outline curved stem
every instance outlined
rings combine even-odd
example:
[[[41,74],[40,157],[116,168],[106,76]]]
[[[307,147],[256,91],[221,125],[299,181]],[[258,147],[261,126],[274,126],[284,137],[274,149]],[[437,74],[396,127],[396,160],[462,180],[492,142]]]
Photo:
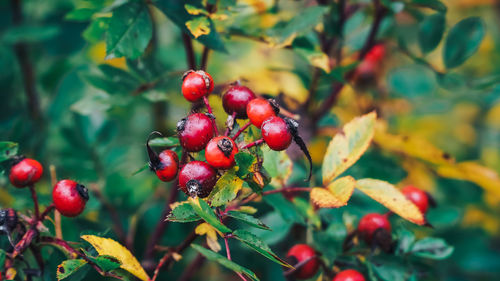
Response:
[[[249,121],[243,126],[242,126],[232,138],[234,140],[236,140],[241,134],[243,132],[251,125],[251,122]]]
[[[232,260],[227,236],[224,236],[225,247],[226,249],[227,259],[231,261]],[[235,273],[243,280],[246,281],[248,280],[243,276],[244,275],[238,272]]]
[[[32,199],[34,203],[34,206],[35,218],[40,218],[40,216],[39,205],[36,191],[34,187],[34,185],[30,185],[29,187],[31,194]]]
[[[207,96],[203,96],[203,101],[206,107],[209,114],[213,116],[213,112],[211,107]],[[212,119],[212,123],[214,130],[214,134],[217,135],[218,135],[218,131],[216,123],[214,119]]]
[[[244,146],[242,149],[248,149],[255,146],[261,145],[263,142],[264,144],[264,140],[263,139],[259,139]]]

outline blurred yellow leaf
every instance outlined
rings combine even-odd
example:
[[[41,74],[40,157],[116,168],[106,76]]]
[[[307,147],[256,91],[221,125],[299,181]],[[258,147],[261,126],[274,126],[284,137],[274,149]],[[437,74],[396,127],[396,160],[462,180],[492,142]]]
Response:
[[[186,27],[190,30],[191,34],[196,38],[200,37],[200,36],[209,34],[210,32],[210,23],[206,17],[202,16],[200,16],[188,21],[185,23]]]
[[[108,238],[104,238],[92,235],[84,235],[80,237],[92,245],[100,255],[104,255],[111,256],[117,259],[121,264],[121,268],[127,271],[135,276],[141,280],[148,281],[149,277],[134,255],[131,254],[129,250],[124,247],[119,243],[113,240]]]
[[[463,226],[479,226],[481,227],[492,235],[497,234],[500,229],[500,222],[496,216],[488,213],[475,206],[470,206],[466,208],[462,222]]]
[[[322,173],[324,186],[328,184],[336,177],[342,173],[355,163],[368,148],[374,135],[374,130],[376,119],[376,113],[373,112],[354,119],[345,125],[342,132],[338,133],[329,143],[323,162]]]
[[[492,107],[489,111],[486,116],[486,124],[494,128],[499,129],[500,129],[500,103],[498,103]]]
[[[356,184],[356,188],[386,207],[403,218],[414,223],[422,225],[426,222],[423,215],[416,205],[415,205],[409,200],[393,185],[387,182],[379,180],[366,178],[368,179],[364,179],[358,180]]]
[[[464,180],[472,182],[483,188],[490,193],[495,196],[500,197],[500,178],[498,174],[493,170],[486,167],[480,165],[474,162],[462,162],[454,165],[445,165],[438,167],[437,172],[442,177]]]
[[[450,155],[444,152],[425,139],[419,137],[415,135],[395,135],[387,133],[383,124],[377,123],[374,141],[378,146],[382,147],[382,149],[398,153],[400,153],[436,164],[444,164],[454,162]]]
[[[206,234],[206,238],[207,244],[212,251],[216,252],[221,251],[221,247],[217,240],[218,240],[217,235],[218,234],[222,236],[222,234],[209,224],[205,222],[206,223],[202,223],[195,228],[195,233],[201,236]]]
[[[87,53],[88,57],[93,61],[99,64],[102,63],[110,65],[117,68],[123,69],[127,69],[126,60],[126,58],[124,57],[117,58],[105,59],[106,55],[106,45],[104,41],[96,43],[90,46]]]
[[[311,192],[310,197],[312,202],[319,207],[324,208],[336,208],[341,207],[346,205],[354,190],[356,181],[351,176],[347,176],[338,179],[331,183],[325,188],[314,188]]]

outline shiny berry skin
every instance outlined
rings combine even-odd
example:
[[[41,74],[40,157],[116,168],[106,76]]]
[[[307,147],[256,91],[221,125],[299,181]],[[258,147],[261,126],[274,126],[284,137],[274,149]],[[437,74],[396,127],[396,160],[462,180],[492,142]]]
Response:
[[[334,277],[332,281],[365,281],[365,279],[363,275],[359,272],[355,270],[351,269],[347,269],[340,272]]]
[[[263,139],[266,143],[272,150],[279,151],[284,150],[290,146],[293,137],[289,130],[287,122],[284,119],[277,116],[273,116],[265,121],[262,125],[261,130]]]
[[[204,198],[208,196],[212,190],[217,180],[216,175],[215,169],[205,162],[199,161],[193,161],[186,164],[181,170],[179,174],[179,185],[182,191],[188,195],[193,197],[197,196],[201,198]]]
[[[371,242],[375,231],[381,228],[385,230],[390,233],[391,231],[391,226],[387,216],[375,213],[371,213],[362,217],[358,225],[358,231],[362,238],[364,238],[366,242]]]
[[[186,151],[191,152],[197,152],[203,150],[214,134],[214,128],[212,123],[212,119],[207,114],[199,113],[194,113],[185,118],[181,120],[177,123],[177,129],[178,135],[181,145]]]
[[[32,185],[38,181],[41,177],[43,172],[43,168],[41,164],[37,161],[33,159],[26,158],[11,167],[9,178],[10,182],[16,187],[21,188]]]
[[[177,175],[179,167],[179,160],[177,155],[174,151],[170,150],[163,150],[159,155],[160,162],[154,170],[158,178],[162,181],[167,182],[173,180]]]
[[[402,189],[402,193],[419,208],[420,211],[425,214],[428,209],[429,205],[429,199],[427,194],[423,191],[413,186],[407,186]]]
[[[316,251],[311,247],[305,244],[297,244],[288,251],[287,256],[289,258],[296,259],[290,264],[293,266],[300,262],[304,261],[311,258],[311,260],[306,263],[295,272],[293,276],[297,279],[307,279],[313,277],[317,272],[319,268],[320,264],[318,258],[314,256],[316,256]]]
[[[212,139],[207,145],[205,149],[205,157],[208,164],[217,169],[228,169],[234,166],[235,162],[234,157],[237,152],[238,154],[238,148],[235,142],[231,138],[224,136],[220,136]]]
[[[79,215],[84,209],[87,202],[89,198],[88,191],[86,187],[74,181],[70,180],[61,180],[54,186],[52,194],[53,202],[57,210],[63,215],[69,217],[74,217]]]
[[[275,106],[269,101],[263,98],[257,98],[250,101],[247,105],[246,111],[249,119],[252,124],[257,127],[261,128],[263,122],[271,117],[276,115],[278,110],[276,106]]]
[[[385,54],[385,47],[383,44],[379,44],[374,46],[373,46],[366,55],[364,59],[366,61],[375,62],[379,62],[384,58]]]
[[[250,101],[256,98],[255,94],[248,88],[244,86],[237,85],[232,87],[226,91],[222,98],[223,107],[227,114],[231,115],[236,112],[236,118],[241,119],[247,119],[247,106]]]
[[[182,89],[183,96],[189,101],[192,102],[196,101],[212,92],[214,87],[214,83],[212,78],[209,74],[201,70],[193,71],[192,70],[185,73],[183,78]]]

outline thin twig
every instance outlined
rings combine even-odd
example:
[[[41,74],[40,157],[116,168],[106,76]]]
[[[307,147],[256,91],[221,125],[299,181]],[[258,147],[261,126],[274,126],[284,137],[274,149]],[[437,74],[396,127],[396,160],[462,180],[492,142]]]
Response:
[[[260,145],[264,143],[264,140],[263,139],[259,139],[257,140],[252,142],[248,144],[241,148],[244,149],[248,149],[252,147]]]
[[[202,70],[206,70],[208,62],[208,58],[210,53],[210,49],[209,48],[205,46],[203,50],[202,56],[201,59],[201,64],[200,69]]]
[[[367,53],[368,53],[375,43],[376,36],[379,30],[381,22],[385,15],[387,10],[381,5],[379,0],[373,0],[375,11],[374,20],[370,32],[366,41],[359,53],[358,58],[359,61],[363,60]],[[339,95],[345,84],[336,82],[333,85],[332,90],[328,98],[324,101],[320,107],[312,117],[313,121],[316,122],[327,113],[336,103]],[[346,80],[350,80],[355,73],[355,69],[346,74]]]
[[[204,256],[200,254],[198,254],[194,260],[186,267],[181,275],[177,281],[187,281],[192,280],[192,277],[202,265],[205,260]]]
[[[252,123],[249,121],[243,126],[242,126],[232,138],[234,140],[235,140],[239,137],[241,133],[245,131]]]
[[[125,243],[126,241],[126,236],[123,224],[121,220],[120,215],[118,212],[101,191],[97,184],[91,184],[90,187],[91,190],[95,196],[101,203],[103,205],[110,215],[113,222],[112,227],[114,231],[117,235],[121,243]],[[133,249],[128,249],[131,250]]]
[[[231,261],[232,260],[227,236],[224,236],[225,247],[226,249],[227,259]],[[243,275],[242,273],[236,272],[236,273],[242,280],[247,281],[247,280]]]
[[[187,64],[190,70],[191,69],[196,69],[196,65],[195,56],[192,44],[192,40],[189,36],[188,34],[184,33],[183,32],[182,37],[184,45],[185,52],[186,54]]]
[[[208,112],[211,116],[214,116],[213,113],[212,109],[209,102],[207,95],[203,96],[203,101]],[[215,120],[216,119],[211,119],[215,135],[218,135],[218,131],[217,126]]]
[[[30,185],[29,187],[31,194],[32,199],[34,204],[34,208],[35,216],[36,218],[40,218],[39,204],[36,191],[34,187],[34,185]]]
[[[27,104],[28,110],[33,120],[37,121],[42,124],[40,117],[41,117],[41,112],[39,106],[39,99],[38,94],[36,88],[36,80],[34,70],[34,68],[29,59],[28,48],[27,44],[22,42],[14,44],[14,50],[20,66],[21,71],[24,84],[24,87],[27,99]],[[22,0],[11,0],[12,16],[14,25],[18,26],[23,24],[22,5]]]
[[[60,215],[59,211],[55,210],[54,212],[55,232],[57,238],[62,239],[63,239],[61,223],[61,213]],[[54,187],[57,182],[57,180],[56,169],[54,165],[50,165],[49,167],[51,179],[51,183]]]

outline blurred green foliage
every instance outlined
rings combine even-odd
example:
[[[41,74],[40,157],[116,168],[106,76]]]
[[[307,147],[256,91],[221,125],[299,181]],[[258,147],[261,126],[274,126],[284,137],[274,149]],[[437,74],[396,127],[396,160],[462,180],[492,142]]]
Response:
[[[359,261],[355,256],[341,255],[342,242],[361,216],[369,212],[386,212],[385,208],[356,190],[346,208],[314,210],[305,194],[290,200],[281,194],[270,195],[250,204],[259,210],[252,216],[236,212],[227,227],[252,231],[281,258],[294,243],[309,243],[322,252],[326,261],[356,266],[372,280],[496,280],[500,278],[500,178],[500,88],[498,10],[490,0],[387,0],[375,1],[384,12],[375,41],[385,47],[385,58],[374,66],[370,83],[346,78],[360,63],[356,58],[369,39],[376,11],[369,0],[338,1],[194,0],[121,1],[14,0],[0,2],[0,108],[0,140],[17,143],[19,153],[39,160],[45,168],[43,179],[37,186],[41,204],[47,206],[51,201],[50,166],[54,167],[58,178],[75,179],[98,191],[117,212],[119,221],[127,232],[135,229],[132,252],[141,260],[149,238],[161,216],[171,185],[162,183],[148,171],[136,173],[148,162],[144,147],[149,131],[158,130],[167,136],[175,136],[175,123],[189,112],[190,104],[183,99],[180,90],[182,72],[192,68],[201,68],[203,58],[207,58],[207,68],[218,86],[211,98],[220,128],[227,119],[219,100],[225,85],[238,79],[259,94],[275,96],[286,109],[298,115],[315,164],[312,186],[321,186],[321,164],[328,143],[341,126],[356,116],[376,110],[381,118],[377,133],[425,139],[430,142],[402,148],[391,142],[377,141],[346,174],[357,178],[370,177],[384,180],[399,186],[411,184],[430,192],[439,204],[427,214],[434,229],[422,228],[393,217],[393,236],[398,239],[396,255],[378,254]],[[118,239],[112,225],[117,223],[102,200],[92,195],[84,214],[75,219],[62,218],[64,240],[77,241],[82,234],[93,234]],[[230,244],[234,261],[251,270],[262,280],[284,280],[281,267],[231,239]],[[273,180],[264,190],[276,188],[283,184],[303,187],[308,165],[294,149],[289,149],[294,165],[287,168],[276,162],[263,163]],[[0,180],[0,208],[11,207],[28,215],[33,205],[28,192],[11,186],[3,168]],[[213,252],[197,246],[183,253],[183,258],[158,280],[175,280],[199,252],[209,259],[218,260]],[[176,246],[192,231],[196,223],[170,223],[159,245]],[[193,276],[197,280],[234,280],[235,274],[206,261]],[[56,267],[67,258],[59,251],[44,246],[42,253],[47,263],[42,280],[56,280]],[[471,161],[481,167],[445,166],[439,157],[422,155],[438,146],[459,163]],[[73,280],[108,280],[87,266],[72,276]],[[197,221],[202,212],[193,214],[185,203],[173,216],[180,221]],[[333,105],[318,116],[336,84],[345,82]],[[448,252],[425,252],[426,247],[439,248],[444,242],[454,247],[449,259],[440,260]],[[192,42],[195,66],[190,60],[185,41]],[[242,272],[248,270],[235,264],[225,264],[228,268]],[[243,240],[251,247],[255,241],[249,233]],[[277,159],[277,155],[264,151],[264,158]],[[9,245],[5,237],[0,237],[1,249]],[[48,222],[49,233],[54,233],[54,226]],[[24,258],[35,264],[28,252]],[[268,226],[272,231],[252,227]],[[187,200],[182,193],[177,201]],[[156,262],[162,253],[155,253]]]

